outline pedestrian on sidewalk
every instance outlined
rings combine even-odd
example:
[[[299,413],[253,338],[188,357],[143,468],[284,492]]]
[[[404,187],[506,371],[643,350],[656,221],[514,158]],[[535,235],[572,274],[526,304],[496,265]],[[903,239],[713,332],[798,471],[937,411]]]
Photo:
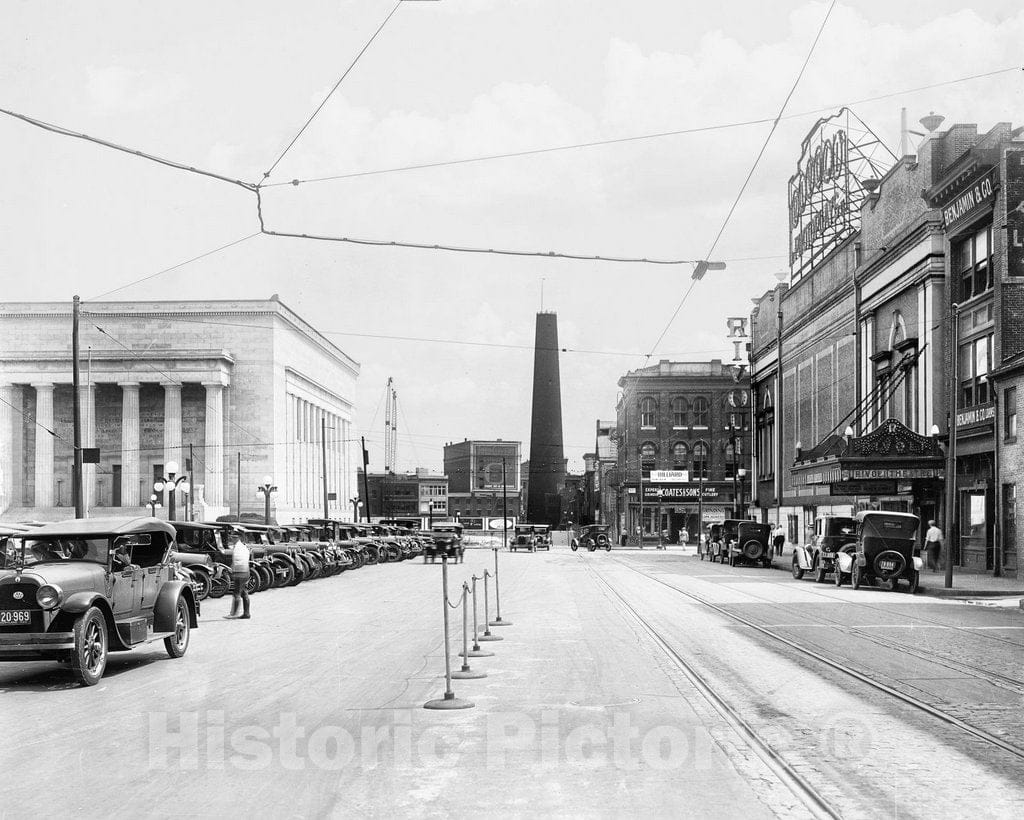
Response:
[[[783,549],[786,538],[786,531],[780,522],[773,532],[773,543],[776,556],[781,556],[783,553]]]
[[[926,533],[925,538],[925,544],[927,563],[927,569],[937,571],[939,568],[939,557],[943,541],[943,533],[937,526],[935,520],[928,520],[929,528]]]
[[[249,549],[236,534],[232,549],[232,562],[231,571],[233,582],[233,598],[231,612],[226,618],[250,619],[250,597],[246,588],[250,575],[250,564],[251,554]],[[242,608],[241,614],[237,611]]]

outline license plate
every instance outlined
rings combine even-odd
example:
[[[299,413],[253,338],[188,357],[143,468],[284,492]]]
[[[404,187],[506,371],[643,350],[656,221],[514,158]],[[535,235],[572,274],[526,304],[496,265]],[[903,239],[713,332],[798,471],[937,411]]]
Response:
[[[886,570],[894,570],[896,567],[895,561],[887,560],[885,561],[881,561],[879,565],[881,569]]]
[[[31,612],[28,610],[2,610],[0,613],[0,625],[26,625],[31,623]]]

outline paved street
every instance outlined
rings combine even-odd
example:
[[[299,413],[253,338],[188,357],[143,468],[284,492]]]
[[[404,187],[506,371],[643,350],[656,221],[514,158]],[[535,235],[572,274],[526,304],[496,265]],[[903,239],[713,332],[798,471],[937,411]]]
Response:
[[[0,665],[1,815],[147,816],[522,815],[828,816],[951,817],[984,807],[984,816],[1017,817],[1024,815],[1024,758],[1011,749],[1024,735],[1024,612],[795,580],[780,572],[708,564],[675,552],[573,553],[557,546],[551,553],[501,554],[502,614],[513,625],[491,630],[505,640],[480,645],[494,656],[470,659],[488,678],[454,682],[455,694],[476,704],[466,711],[426,711],[421,705],[444,692],[439,566],[412,562],[376,567],[253,596],[253,621],[225,621],[229,600],[207,601],[186,658],[169,660],[160,644],[113,658],[100,686],[79,689],[56,663]],[[490,550],[468,550],[466,564],[451,566],[451,595],[457,597],[462,580],[492,564]],[[886,689],[875,688],[836,667],[852,670]]]

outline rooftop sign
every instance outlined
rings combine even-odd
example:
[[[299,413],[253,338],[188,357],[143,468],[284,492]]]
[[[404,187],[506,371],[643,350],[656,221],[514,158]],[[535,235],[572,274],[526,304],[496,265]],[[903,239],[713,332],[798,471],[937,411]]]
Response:
[[[858,230],[860,225],[860,208],[869,191],[862,185],[865,180],[882,178],[891,163],[891,153],[865,124],[848,109],[843,108],[833,115],[819,120],[804,139],[796,173],[790,178],[788,186],[790,271],[793,279],[797,280],[840,244]]]

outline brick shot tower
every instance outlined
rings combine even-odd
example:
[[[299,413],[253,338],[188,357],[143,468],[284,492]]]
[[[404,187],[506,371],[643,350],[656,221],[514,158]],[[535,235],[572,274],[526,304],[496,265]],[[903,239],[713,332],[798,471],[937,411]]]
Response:
[[[560,517],[560,493],[564,483],[566,466],[563,451],[562,424],[558,350],[557,317],[555,313],[542,311],[537,314],[536,328],[527,507],[526,513],[528,522],[558,526]]]

